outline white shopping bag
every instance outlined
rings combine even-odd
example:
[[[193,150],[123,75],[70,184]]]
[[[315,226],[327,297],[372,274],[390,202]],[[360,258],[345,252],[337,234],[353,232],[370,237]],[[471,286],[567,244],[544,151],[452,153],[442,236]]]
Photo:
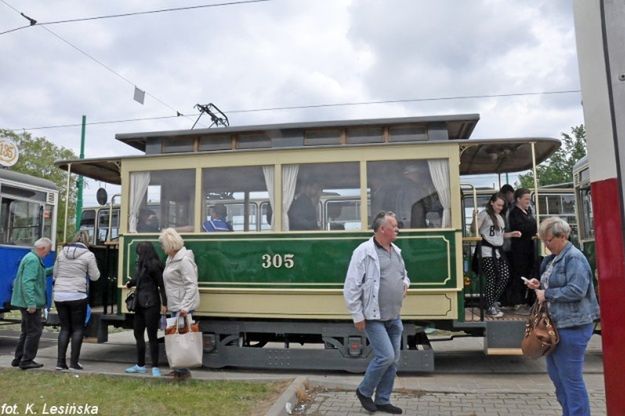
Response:
[[[165,338],[165,346],[167,359],[171,368],[193,368],[202,366],[203,348],[202,334],[198,324],[192,325],[190,315],[185,319],[179,320],[186,323],[181,327],[178,323],[176,317],[173,324],[166,329]]]

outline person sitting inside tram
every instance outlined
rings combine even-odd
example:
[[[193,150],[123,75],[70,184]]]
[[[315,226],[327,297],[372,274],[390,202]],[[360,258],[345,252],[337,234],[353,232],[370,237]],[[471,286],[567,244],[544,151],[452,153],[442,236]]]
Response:
[[[302,183],[301,191],[295,198],[288,212],[290,230],[319,230],[317,208],[322,188],[318,182],[314,181],[307,181]]]
[[[137,232],[156,232],[160,231],[159,220],[154,211],[145,208],[140,210],[137,226]]]
[[[210,219],[205,220],[202,226],[204,231],[209,232],[226,232],[233,231],[232,225],[226,221],[227,214],[227,210],[224,204],[217,204],[210,207]]]

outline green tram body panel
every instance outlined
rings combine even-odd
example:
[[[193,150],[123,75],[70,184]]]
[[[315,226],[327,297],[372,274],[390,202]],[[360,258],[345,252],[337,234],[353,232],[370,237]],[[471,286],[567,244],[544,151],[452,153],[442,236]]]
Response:
[[[199,312],[203,314],[223,316],[293,317],[349,319],[342,297],[342,287],[353,250],[372,235],[368,232],[344,233],[330,233],[196,234],[184,236],[186,247],[194,252],[198,270],[202,301]],[[404,304],[404,311],[408,306],[410,317],[457,318],[457,295],[455,230],[438,230],[428,232],[402,232],[396,241],[402,252],[411,282],[411,289]],[[155,245],[160,255],[164,258],[156,236],[140,235],[126,235],[122,237],[124,250],[123,276],[133,276],[136,262],[135,246],[139,241],[150,241]]]

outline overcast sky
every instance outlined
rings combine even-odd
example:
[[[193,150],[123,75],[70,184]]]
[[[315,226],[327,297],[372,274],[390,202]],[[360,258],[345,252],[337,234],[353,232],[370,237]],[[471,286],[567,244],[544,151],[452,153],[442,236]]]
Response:
[[[84,113],[89,123],[175,115],[175,110],[190,116],[150,121],[87,125],[86,158],[137,153],[114,139],[116,133],[190,128],[195,120],[196,103],[214,103],[227,113],[232,125],[367,118],[477,113],[481,116],[473,138],[537,136],[558,137],[583,121],[580,93],[434,101],[253,112],[236,112],[241,110],[339,103],[580,90],[571,1],[559,0],[437,0],[274,0],[270,1],[35,27],[0,35],[1,128],[22,129],[79,123]],[[41,22],[216,3],[218,1],[160,0],[68,1],[0,0],[0,32],[25,25],[27,21],[5,3]],[[77,127],[28,130],[78,153],[81,127]],[[53,35],[47,28],[113,70],[117,76]],[[144,106],[133,100],[133,84],[147,92]]]

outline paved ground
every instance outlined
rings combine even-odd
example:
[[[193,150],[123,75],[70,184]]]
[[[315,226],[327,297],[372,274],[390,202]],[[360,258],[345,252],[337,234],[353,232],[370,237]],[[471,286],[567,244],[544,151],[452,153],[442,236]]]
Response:
[[[455,416],[524,416],[529,415],[552,416],[558,416],[562,414],[560,407],[552,394],[546,393],[442,393],[420,392],[406,392],[393,395],[392,399],[394,404],[404,409],[404,415]],[[310,415],[343,416],[368,414],[360,406],[355,399],[353,392],[330,391],[322,391],[317,394],[314,400],[301,414]],[[597,392],[591,392],[592,415],[605,415],[605,402],[603,393]]]
[[[434,374],[403,374],[398,377],[393,402],[406,410],[407,415],[484,416],[504,415],[509,416],[524,415],[543,416],[561,414],[553,392],[553,387],[546,374],[544,360],[527,360],[522,357],[485,357],[482,352],[482,340],[478,338],[465,338],[451,341],[434,342],[433,348],[436,352],[435,369]],[[211,380],[243,380],[263,382],[274,380],[292,379],[300,375],[306,376],[312,392],[312,400],[304,407],[295,407],[299,414],[339,416],[366,414],[357,401],[354,391],[363,376],[337,372],[266,372],[235,370],[205,370],[193,370],[193,378]],[[107,374],[123,374],[123,370],[134,362],[135,349],[133,335],[127,331],[110,335],[110,343],[104,344],[84,343],[80,361],[88,372]],[[591,342],[586,361],[585,378],[591,397],[593,416],[605,415],[605,406],[602,359],[600,351],[600,338],[595,336]],[[45,365],[44,369],[53,369],[56,361],[56,334],[44,334],[37,359]],[[0,367],[9,367],[16,343],[15,332],[0,328]]]
[[[402,407],[407,415],[448,416],[546,416],[562,414],[556,399],[553,386],[547,375],[544,360],[529,360],[522,357],[483,356],[481,338],[467,338],[434,343],[433,347],[436,352],[435,373],[426,375],[400,375],[397,380],[392,400],[397,406]],[[363,377],[359,375],[332,374],[328,375],[309,375],[308,379],[313,391],[311,401],[298,413],[308,415],[341,416],[369,414],[360,406],[354,392],[356,387]],[[590,396],[592,416],[606,415],[604,381],[600,337],[594,336],[588,349],[584,376]]]

